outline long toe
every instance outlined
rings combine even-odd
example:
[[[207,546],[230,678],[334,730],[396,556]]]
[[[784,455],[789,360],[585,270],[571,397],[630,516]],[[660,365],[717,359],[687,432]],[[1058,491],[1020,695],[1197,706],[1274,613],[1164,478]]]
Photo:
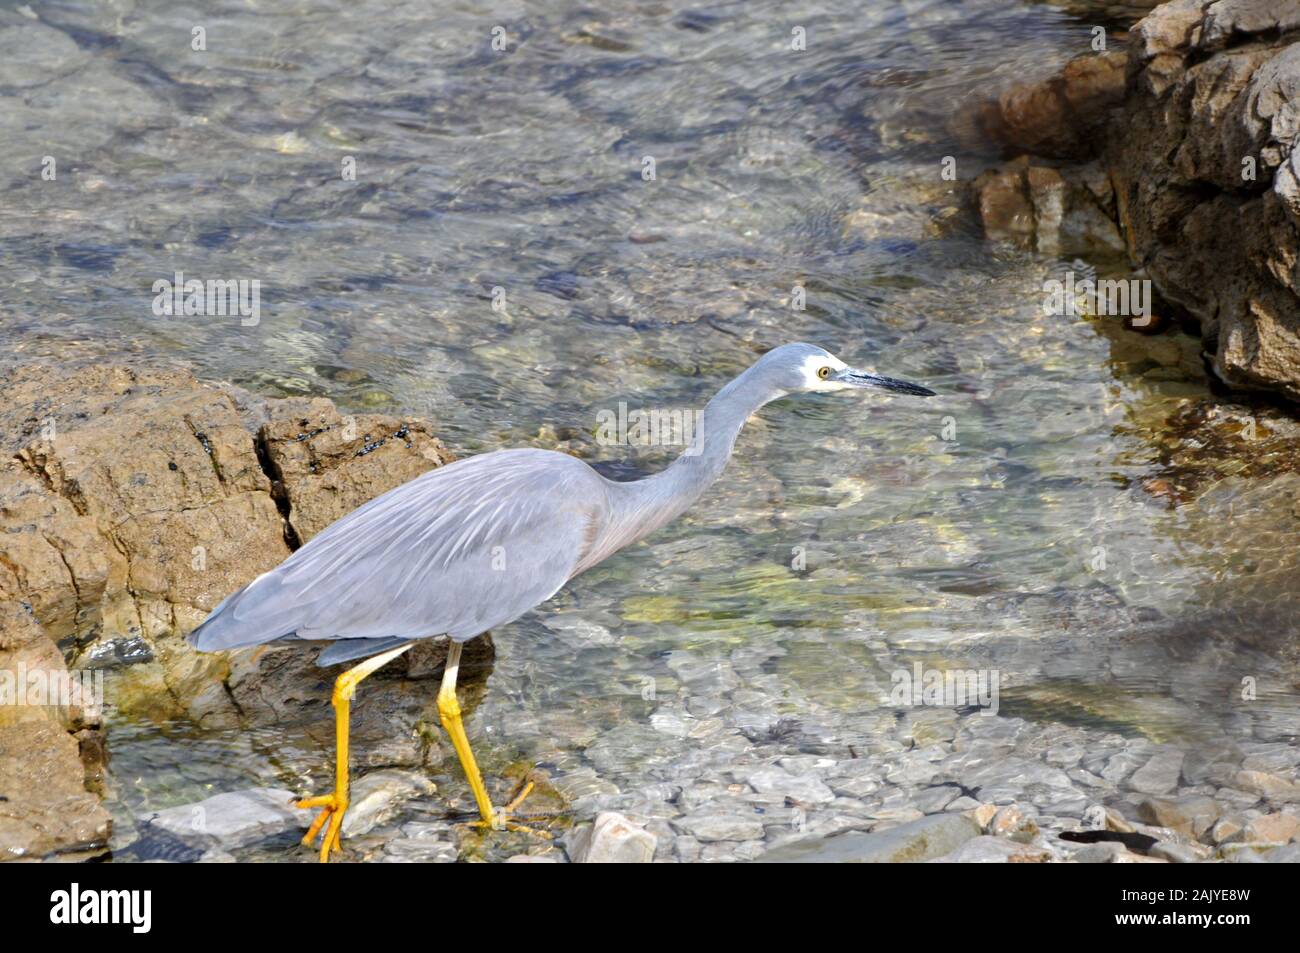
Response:
[[[337,853],[341,852],[341,824],[347,808],[347,801],[340,798],[335,794],[304,798],[293,803],[295,807],[303,809],[322,809],[308,829],[301,842],[305,846],[311,846],[319,835],[322,839],[320,850],[320,862],[327,863],[331,852]]]

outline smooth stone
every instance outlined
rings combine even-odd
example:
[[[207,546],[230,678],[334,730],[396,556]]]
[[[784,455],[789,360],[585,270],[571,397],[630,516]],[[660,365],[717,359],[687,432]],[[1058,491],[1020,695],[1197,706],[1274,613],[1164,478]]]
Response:
[[[767,767],[750,774],[747,780],[750,786],[761,794],[773,794],[806,804],[825,804],[835,799],[835,793],[823,781],[811,776],[796,776],[776,767]]]
[[[1222,855],[1227,862],[1234,863],[1259,863],[1266,862],[1266,857],[1260,853],[1260,849],[1266,850],[1274,846],[1270,844],[1237,843],[1223,845],[1220,850]]]
[[[1272,851],[1268,855],[1266,859],[1268,863],[1300,863],[1300,843],[1293,843]]]
[[[670,823],[676,832],[690,835],[702,843],[757,840],[764,836],[764,826],[758,818],[740,815],[716,813],[706,809],[697,813],[674,819]]]
[[[1300,819],[1293,815],[1280,813],[1273,813],[1251,819],[1246,825],[1243,834],[1245,840],[1249,841],[1285,844],[1300,834]]]
[[[436,793],[436,785],[421,774],[398,769],[387,769],[368,773],[351,784],[349,795],[349,807],[342,824],[343,837],[356,837],[368,833],[381,822],[393,816],[402,802],[415,798]]]
[[[581,828],[571,839],[568,853],[573,863],[652,863],[658,839],[654,834],[620,814],[612,812],[598,814],[592,826]]]
[[[804,863],[893,863],[926,861],[951,853],[963,844],[980,834],[979,826],[969,817],[959,814],[944,814],[929,816],[905,823],[883,832],[850,832],[822,839],[802,840],[770,851],[760,858],[765,862]]]
[[[1178,784],[1185,755],[1180,750],[1168,749],[1157,753],[1128,777],[1127,786],[1137,792],[1150,795],[1161,795],[1173,790]]]
[[[292,807],[296,795],[284,789],[258,788],[220,794],[196,803],[170,808],[142,817],[141,821],[166,832],[189,844],[222,848],[228,851],[289,830],[307,827],[310,813]]]
[[[1101,778],[1114,784],[1118,784],[1135,771],[1138,766],[1144,763],[1142,757],[1130,751],[1121,751],[1108,759],[1099,773]]]
[[[1085,845],[1070,855],[1069,860],[1078,863],[1115,863],[1120,854],[1126,852],[1122,844],[1115,842],[1100,842]]]
[[[1233,783],[1241,790],[1252,794],[1256,794],[1274,803],[1300,803],[1300,786],[1286,779],[1265,772],[1244,770],[1237,773]]]
[[[927,863],[1038,863],[1049,862],[1052,858],[1050,852],[1042,848],[1031,847],[1002,838],[983,834],[968,841],[949,854],[927,861]]]
[[[957,788],[946,786],[939,786],[923,789],[915,794],[913,800],[916,808],[924,814],[931,814],[946,810],[950,804],[958,797],[959,792]]]
[[[405,837],[388,842],[384,848],[383,860],[388,862],[411,863],[451,863],[458,859],[458,848],[454,843],[434,837]]]
[[[1160,842],[1151,848],[1150,854],[1155,857],[1160,857],[1172,863],[1193,863],[1202,861],[1208,858],[1210,852],[1202,847],[1168,842]]]

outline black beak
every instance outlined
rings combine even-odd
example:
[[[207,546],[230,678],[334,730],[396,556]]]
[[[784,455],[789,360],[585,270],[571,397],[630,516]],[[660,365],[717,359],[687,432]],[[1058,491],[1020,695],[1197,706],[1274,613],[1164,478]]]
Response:
[[[854,386],[925,397],[936,396],[936,392],[922,386],[902,380],[872,374],[850,368],[841,371],[837,376],[838,379]]]

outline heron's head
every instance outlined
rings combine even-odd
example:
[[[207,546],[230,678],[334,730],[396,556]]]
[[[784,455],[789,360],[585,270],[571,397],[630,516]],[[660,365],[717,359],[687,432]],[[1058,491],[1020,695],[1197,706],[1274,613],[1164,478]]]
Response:
[[[778,347],[764,354],[754,366],[774,387],[786,393],[827,392],[854,389],[872,389],[918,396],[934,396],[935,392],[916,384],[850,367],[826,350],[813,344],[794,343]]]

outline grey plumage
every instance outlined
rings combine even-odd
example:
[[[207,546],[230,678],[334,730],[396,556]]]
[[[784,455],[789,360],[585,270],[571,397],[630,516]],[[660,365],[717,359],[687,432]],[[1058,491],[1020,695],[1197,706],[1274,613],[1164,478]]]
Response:
[[[763,404],[793,391],[869,387],[928,395],[924,388],[851,370],[819,347],[795,343],[771,351],[719,392],[704,410],[695,445],[664,471],[642,480],[622,483],[607,480],[574,456],[536,449],[503,450],[471,457],[440,468],[387,492],[332,524],[279,565],[222,602],[188,638],[201,651],[229,649],[282,640],[335,640],[317,661],[327,665],[375,654],[412,640],[444,635],[461,642],[511,621],[555,594],[569,579],[666,524],[687,508],[722,473],[744,421]]]

